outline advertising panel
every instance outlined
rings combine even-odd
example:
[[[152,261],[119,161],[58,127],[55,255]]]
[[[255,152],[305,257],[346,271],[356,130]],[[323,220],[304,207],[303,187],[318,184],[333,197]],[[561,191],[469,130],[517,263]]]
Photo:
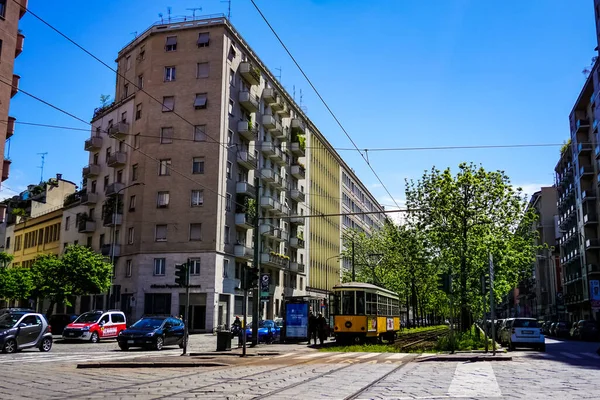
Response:
[[[261,275],[260,284],[260,294],[261,300],[265,300],[268,299],[270,292],[269,288],[270,280],[270,275],[268,274],[263,274]]]
[[[308,338],[308,325],[309,303],[288,303],[286,306],[285,331],[286,338]]]
[[[368,327],[368,331],[370,332],[377,331],[377,317],[369,317],[367,320]]]
[[[594,308],[600,308],[600,281],[598,280],[591,280],[589,281],[590,287],[590,292],[591,306]]]

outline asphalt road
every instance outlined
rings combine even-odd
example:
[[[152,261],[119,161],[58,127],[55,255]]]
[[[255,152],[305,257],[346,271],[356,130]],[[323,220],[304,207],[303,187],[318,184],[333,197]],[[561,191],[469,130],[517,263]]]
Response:
[[[301,345],[277,348],[287,350],[283,354],[267,357],[253,357],[228,367],[164,369],[75,369],[78,360],[73,356],[85,355],[87,361],[94,361],[109,355],[130,356],[132,352],[118,352],[116,343],[84,344],[69,344],[57,343],[51,352],[27,351],[12,355],[0,355],[0,367],[4,367],[0,384],[0,399],[61,399],[106,398],[177,399],[182,398],[223,399],[304,399],[308,398],[351,399],[450,399],[454,398],[519,399],[597,399],[600,392],[600,357],[595,353],[600,343],[568,342],[547,339],[547,351],[543,353],[525,350],[512,351],[513,361],[503,362],[419,362],[417,356],[368,353],[320,353]],[[212,350],[216,340],[213,335],[197,335],[192,338],[191,348]],[[169,357],[181,354],[179,348],[160,352],[134,352],[136,357],[143,356],[154,357],[158,354]]]

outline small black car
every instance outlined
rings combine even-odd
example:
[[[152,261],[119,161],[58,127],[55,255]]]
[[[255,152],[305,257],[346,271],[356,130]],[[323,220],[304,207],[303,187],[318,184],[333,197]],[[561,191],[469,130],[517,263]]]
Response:
[[[152,348],[156,350],[161,350],[163,346],[176,345],[183,347],[184,334],[185,330],[183,321],[173,317],[159,316],[143,317],[130,327],[122,331],[117,338],[118,344],[121,350],[127,350],[131,347],[141,347]]]
[[[54,314],[49,317],[49,322],[52,331],[54,335],[62,335],[64,329],[67,325],[71,323],[77,318],[77,314]]]
[[[40,351],[47,352],[52,348],[52,336],[51,329],[43,315],[36,313],[32,313],[20,311],[16,312],[12,311],[4,314],[0,316],[0,349],[5,353],[11,353],[28,348],[37,347]]]

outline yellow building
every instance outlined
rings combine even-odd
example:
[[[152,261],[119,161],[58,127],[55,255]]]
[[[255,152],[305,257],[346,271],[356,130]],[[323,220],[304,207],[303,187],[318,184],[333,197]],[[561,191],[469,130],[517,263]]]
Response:
[[[54,254],[58,255],[61,251],[60,246],[60,241],[61,223],[63,210],[59,209],[36,217],[28,219],[15,225],[14,230],[14,245],[10,252],[14,256],[13,265],[18,266],[30,267],[36,257],[42,254]]]

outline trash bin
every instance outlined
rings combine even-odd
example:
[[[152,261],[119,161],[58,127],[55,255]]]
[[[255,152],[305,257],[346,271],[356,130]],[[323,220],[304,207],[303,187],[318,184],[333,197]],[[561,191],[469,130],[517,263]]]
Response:
[[[221,331],[217,332],[217,347],[216,351],[230,351],[231,349],[231,333],[227,331]]]

